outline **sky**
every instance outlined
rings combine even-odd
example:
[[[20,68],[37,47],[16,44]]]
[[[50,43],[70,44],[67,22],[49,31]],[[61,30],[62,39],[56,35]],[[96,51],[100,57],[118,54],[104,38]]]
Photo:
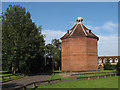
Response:
[[[42,33],[46,35],[45,40],[46,40],[46,44],[51,43],[51,40],[55,38],[60,39],[67,31],[68,30],[74,26],[76,22],[76,18],[80,16],[83,18],[83,22],[82,23],[87,27],[92,30],[92,32],[98,36],[99,37],[98,46],[98,56],[117,56],[118,54],[118,3],[116,2],[3,2],[2,5],[2,12],[6,12],[5,11],[9,6],[9,4],[14,5],[19,5],[26,8],[26,11],[29,11],[31,15],[31,18],[33,21],[37,26],[42,25]]]

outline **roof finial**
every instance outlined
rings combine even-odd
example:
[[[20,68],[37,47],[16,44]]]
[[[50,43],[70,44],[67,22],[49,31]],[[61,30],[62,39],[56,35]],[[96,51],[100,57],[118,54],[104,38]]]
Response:
[[[77,17],[76,23],[77,22],[78,23],[82,23],[83,19],[82,17]]]

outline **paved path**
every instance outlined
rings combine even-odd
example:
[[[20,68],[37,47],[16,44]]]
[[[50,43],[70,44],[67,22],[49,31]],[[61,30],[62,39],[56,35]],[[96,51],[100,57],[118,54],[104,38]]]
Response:
[[[14,89],[19,87],[33,82],[45,80],[49,77],[51,76],[49,75],[35,75],[33,76],[26,76],[22,78],[15,80],[13,80],[8,82],[2,83],[2,88],[3,90],[7,90]]]

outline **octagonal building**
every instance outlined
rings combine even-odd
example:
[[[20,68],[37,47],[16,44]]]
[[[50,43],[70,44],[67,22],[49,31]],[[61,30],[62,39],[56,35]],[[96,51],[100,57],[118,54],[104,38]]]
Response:
[[[83,19],[82,17],[78,17],[76,21],[76,24],[69,30],[67,30],[67,32],[62,38],[61,36],[62,44],[62,62],[61,60],[62,67],[62,71],[90,71],[94,71],[98,70],[98,56],[97,41],[100,39],[94,34],[93,34],[91,30],[87,28],[84,24],[82,24]]]

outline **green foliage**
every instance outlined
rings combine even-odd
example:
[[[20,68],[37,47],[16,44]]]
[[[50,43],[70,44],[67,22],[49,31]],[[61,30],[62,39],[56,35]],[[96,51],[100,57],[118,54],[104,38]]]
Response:
[[[116,65],[111,65],[110,61],[108,59],[107,61],[104,65],[104,70],[115,70],[116,69]]]
[[[116,69],[116,65],[111,65],[111,69],[109,70],[115,70]]]
[[[120,76],[120,62],[119,60],[116,66],[117,74],[119,74]]]
[[[59,39],[53,39],[52,42],[52,44],[47,44],[46,47],[46,51],[45,49],[46,53],[46,57],[51,58],[52,58],[52,64],[54,65],[54,69],[60,69],[61,65],[61,41],[60,43]]]
[[[12,70],[13,72],[20,71],[27,74],[36,70],[39,70],[44,67],[44,51],[45,43],[44,36],[39,32],[41,28],[39,26],[39,30],[36,26],[33,22],[32,22],[30,13],[28,12],[26,12],[25,8],[22,7],[18,5],[13,5],[15,6],[10,5],[9,8],[8,7],[6,11],[2,16],[2,30],[3,34],[2,38],[3,40],[2,44],[3,44],[2,50],[3,64],[3,69],[6,70]]]
[[[53,52],[54,52],[53,56],[53,60],[55,68],[56,69],[60,69],[61,67],[61,43],[59,39],[54,39],[52,40],[52,44],[54,47]]]

